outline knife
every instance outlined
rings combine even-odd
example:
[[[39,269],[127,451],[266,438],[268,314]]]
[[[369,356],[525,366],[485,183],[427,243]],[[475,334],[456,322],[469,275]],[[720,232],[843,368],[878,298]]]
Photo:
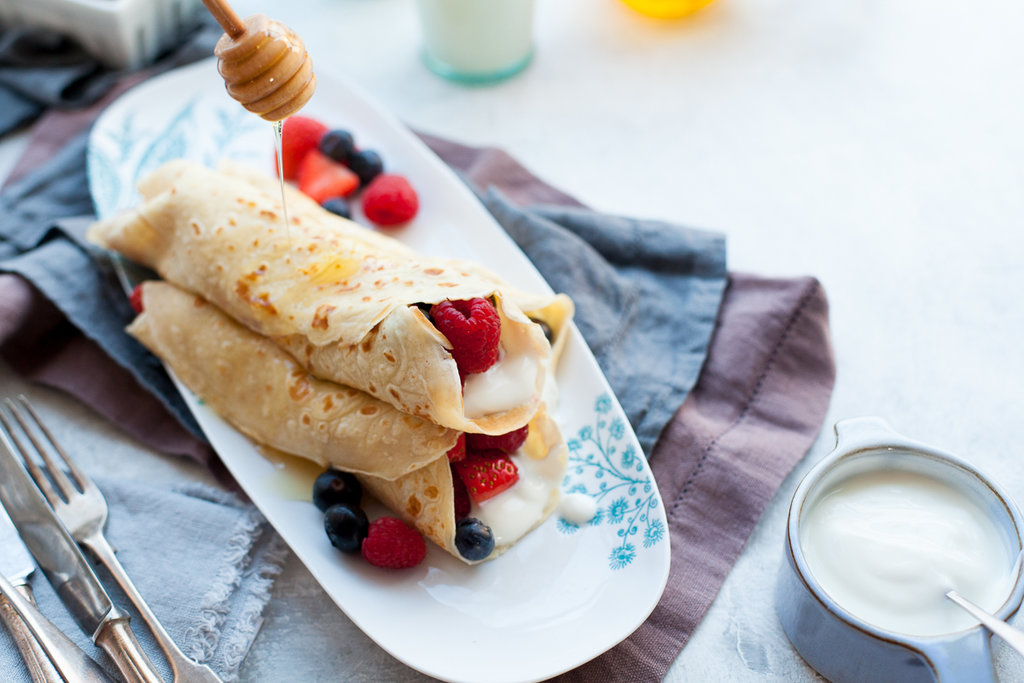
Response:
[[[24,543],[77,624],[95,643],[109,654],[127,683],[164,683],[152,663],[141,648],[129,624],[130,617],[112,602],[79,549],[20,463],[5,435],[0,432],[0,500]]]
[[[65,681],[81,681],[85,683],[107,683],[109,679],[98,665],[72,641],[44,617],[36,608],[28,578],[36,567],[4,509],[0,506],[0,616],[14,639],[33,681],[37,683],[61,683]]]

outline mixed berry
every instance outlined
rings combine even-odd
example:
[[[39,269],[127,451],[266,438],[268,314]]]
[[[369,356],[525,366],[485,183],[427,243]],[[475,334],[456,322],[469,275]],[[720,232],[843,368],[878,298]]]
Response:
[[[432,306],[430,310],[430,317],[434,325],[449,341],[453,347],[451,352],[462,376],[486,371],[497,362],[499,355],[500,319],[493,304],[485,298],[476,298],[468,300],[446,300]]]
[[[361,506],[362,488],[355,475],[331,468],[318,475],[313,485],[313,504],[324,513],[324,526],[326,534],[332,545],[342,552],[353,554],[359,553],[374,566],[390,568],[405,568],[415,566],[424,559],[426,552],[425,542],[419,532],[401,520],[394,517],[382,517],[370,522]]]
[[[359,149],[351,132],[340,129],[332,129],[315,119],[296,115],[285,120],[282,131],[281,148],[281,172],[285,180],[295,182],[302,191],[327,210],[347,218],[351,218],[351,203],[361,193],[364,214],[374,225],[391,227],[403,224],[414,218],[418,211],[419,201],[416,193],[405,177],[392,173],[384,174],[384,163],[379,153],[371,149]]]
[[[332,545],[344,553],[358,553],[374,566],[388,568],[406,568],[416,566],[424,559],[426,552],[425,541],[419,532],[398,518],[387,516],[370,522],[361,506],[362,488],[354,475],[331,468],[320,474],[313,484],[313,502],[324,514],[325,532]],[[455,544],[461,556],[470,561],[485,560],[494,549],[495,541],[492,530],[478,518],[470,516],[474,502],[478,504],[506,491],[519,480],[518,469],[509,454],[518,449],[527,438],[528,426],[504,435],[485,437],[487,441],[480,442],[479,435],[460,435],[457,444],[448,452],[454,494]],[[475,442],[500,446],[478,449],[467,445]],[[500,447],[511,448],[508,453]]]

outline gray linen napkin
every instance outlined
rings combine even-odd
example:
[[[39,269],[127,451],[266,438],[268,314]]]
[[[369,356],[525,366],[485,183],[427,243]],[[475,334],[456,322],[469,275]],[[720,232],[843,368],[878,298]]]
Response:
[[[210,666],[227,681],[236,680],[239,667],[255,637],[274,577],[280,572],[287,553],[285,545],[253,506],[240,503],[233,495],[196,484],[173,490],[134,482],[101,479],[97,481],[111,508],[106,532],[123,565],[171,637],[187,655]],[[111,673],[117,672],[112,661],[79,630],[47,582],[40,574],[31,580],[41,611]],[[107,573],[102,568],[97,572],[115,603],[132,614],[132,626],[140,642],[167,681],[171,672],[144,623]],[[27,683],[31,680],[8,633],[0,627],[0,678],[6,683]]]

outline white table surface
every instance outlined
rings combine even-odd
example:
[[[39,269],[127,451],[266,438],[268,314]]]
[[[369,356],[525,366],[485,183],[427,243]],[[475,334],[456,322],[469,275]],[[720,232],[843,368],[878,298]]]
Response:
[[[289,3],[239,0],[234,5],[241,15],[265,11],[302,34],[320,72],[345,74],[417,129],[470,143],[504,147],[542,177],[601,211],[665,219],[727,233],[730,269],[770,275],[816,275],[828,291],[838,379],[826,424],[813,450],[782,485],[708,614],[668,674],[667,681],[813,680],[815,675],[790,648],[774,615],[771,593],[781,554],[786,506],[800,476],[833,445],[831,424],[845,416],[882,415],[901,432],[967,457],[1024,503],[1021,406],[1024,267],[1024,123],[1024,4],[1014,0],[941,3],[923,0],[720,0],[688,21],[659,22],[638,16],[614,0],[537,0],[536,59],[524,74],[498,86],[467,88],[443,82],[420,65],[417,21],[412,0],[295,0]],[[425,679],[381,651],[336,609],[299,563],[292,560],[276,584],[263,628],[241,671],[245,681],[319,680],[414,681]],[[92,467],[120,477],[207,479],[196,467],[145,451],[71,399],[32,387],[45,411],[64,417]],[[1024,680],[1022,660],[997,644],[997,665],[1002,680]],[[17,134],[0,141],[0,168],[5,174],[25,139]],[[6,393],[26,386],[1,365],[0,384]]]

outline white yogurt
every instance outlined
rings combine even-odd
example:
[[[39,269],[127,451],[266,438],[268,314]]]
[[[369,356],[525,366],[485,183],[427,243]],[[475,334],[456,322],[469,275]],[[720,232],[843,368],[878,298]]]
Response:
[[[466,377],[463,396],[465,416],[474,418],[511,409],[528,401],[533,397],[537,384],[537,374],[540,370],[540,364],[536,356],[524,354],[510,356],[504,355],[485,372],[471,374]]]
[[[583,493],[570,493],[563,496],[559,505],[559,515],[568,522],[575,525],[580,526],[587,524],[593,519],[597,512],[597,502],[595,498]]]
[[[553,453],[542,459],[536,459],[519,451],[512,455],[511,459],[518,469],[519,479],[513,486],[494,497],[479,503],[474,503],[470,515],[478,518],[492,530],[496,545],[507,545],[515,542],[536,525],[552,495],[559,488],[564,471],[560,458]]]
[[[918,473],[884,470],[856,474],[832,487],[801,514],[800,542],[810,571],[825,592],[847,611],[884,630],[913,635],[938,635],[971,627],[978,622],[944,596],[952,588],[990,612],[999,608],[1010,591],[1012,562],[995,521],[971,498],[945,482]]]

